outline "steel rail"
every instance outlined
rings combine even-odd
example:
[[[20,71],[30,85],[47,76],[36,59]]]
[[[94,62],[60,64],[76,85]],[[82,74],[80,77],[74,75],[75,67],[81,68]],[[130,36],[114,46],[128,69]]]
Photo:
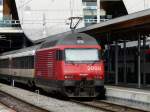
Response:
[[[95,108],[102,111],[109,112],[149,112],[149,111],[144,110],[130,107],[116,104],[108,102],[103,100],[101,101],[102,100],[89,101],[87,102],[83,101],[71,100],[72,102],[77,103],[81,105],[93,108]]]
[[[6,106],[6,107],[10,107],[9,108],[16,111],[17,112],[21,112],[19,111],[23,112],[27,112],[25,111],[32,112],[34,111],[39,112],[49,112],[46,110],[41,108],[34,105],[28,103],[13,96],[9,94],[2,91],[0,91],[0,103]],[[27,108],[24,108],[25,107]]]

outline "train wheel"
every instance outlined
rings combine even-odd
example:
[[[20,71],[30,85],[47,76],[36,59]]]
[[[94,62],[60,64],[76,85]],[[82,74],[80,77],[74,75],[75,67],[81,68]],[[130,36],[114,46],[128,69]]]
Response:
[[[30,89],[32,86],[32,85],[31,81],[28,81],[27,84]]]
[[[36,88],[34,81],[30,81],[30,79],[27,83],[28,87],[32,90],[35,90]]]
[[[32,87],[31,87],[34,92],[37,88],[36,85],[34,81],[32,81]]]
[[[35,91],[39,89],[37,88],[34,81],[30,81],[30,79],[27,83],[28,88],[32,91]]]

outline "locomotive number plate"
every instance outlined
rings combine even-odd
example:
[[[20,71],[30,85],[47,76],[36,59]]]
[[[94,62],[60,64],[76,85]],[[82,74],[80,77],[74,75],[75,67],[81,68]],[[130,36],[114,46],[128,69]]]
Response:
[[[97,70],[101,70],[101,67],[97,66],[89,66],[87,67],[88,71],[92,71],[96,70],[97,72]]]

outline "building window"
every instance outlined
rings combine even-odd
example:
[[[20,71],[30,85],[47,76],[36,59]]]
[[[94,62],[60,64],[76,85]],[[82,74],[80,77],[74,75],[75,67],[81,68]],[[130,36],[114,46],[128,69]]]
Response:
[[[85,24],[85,26],[90,26],[88,25],[95,24],[97,20],[96,16],[97,18],[97,5],[96,1],[92,2],[88,2],[84,1],[83,4],[83,9]]]
[[[3,5],[3,0],[0,0],[0,5]]]

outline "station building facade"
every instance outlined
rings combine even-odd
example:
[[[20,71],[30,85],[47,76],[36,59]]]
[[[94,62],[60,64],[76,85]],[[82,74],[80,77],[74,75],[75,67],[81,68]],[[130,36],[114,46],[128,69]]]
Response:
[[[81,0],[82,2],[84,16],[85,26],[97,23],[98,16],[100,16],[100,22],[101,22],[117,17],[125,15],[136,12],[146,9],[150,8],[150,1],[148,0]],[[17,13],[17,11],[13,9],[16,9],[16,5],[18,4],[18,0],[11,0],[13,1],[7,0],[0,0],[0,18],[7,19],[18,19],[20,18],[16,17]],[[35,2],[35,0],[29,0],[26,5],[31,2]],[[69,0],[67,1],[71,3],[74,0]],[[26,0],[24,0],[23,3],[26,3]],[[99,13],[98,10],[98,9],[100,9]],[[56,1],[58,0],[54,0],[52,1]]]
[[[122,0],[108,0],[110,1],[106,0],[82,0],[83,6],[84,17],[85,23],[86,26],[97,23],[106,21],[113,18],[121,16],[128,14],[124,4]],[[98,17],[99,16],[101,17]],[[101,20],[98,20],[99,19]]]
[[[99,22],[97,21],[101,22],[114,18],[129,14],[144,10],[148,9],[149,7],[150,9],[150,0],[82,0],[83,6],[84,18],[85,22],[85,26],[86,26],[97,23]],[[101,18],[100,19],[100,20],[97,19]],[[98,17],[99,16],[101,17]]]
[[[44,2],[41,0],[37,1],[37,0],[1,0],[1,4],[0,13],[1,11],[0,17],[6,20],[10,19],[11,20],[20,20],[22,24],[21,25],[25,33],[30,40],[35,41],[42,38],[47,37],[47,36],[56,34],[70,30],[68,25],[67,24],[67,19],[71,16],[79,16],[84,18],[82,24],[80,24],[78,28],[84,27],[87,26],[101,22],[106,21],[110,19],[125,15],[132,13],[149,8],[150,6],[150,1],[148,0],[63,0],[63,2],[59,0],[45,0]],[[29,29],[31,28],[35,30],[33,30]],[[32,22],[32,27],[31,25]]]

